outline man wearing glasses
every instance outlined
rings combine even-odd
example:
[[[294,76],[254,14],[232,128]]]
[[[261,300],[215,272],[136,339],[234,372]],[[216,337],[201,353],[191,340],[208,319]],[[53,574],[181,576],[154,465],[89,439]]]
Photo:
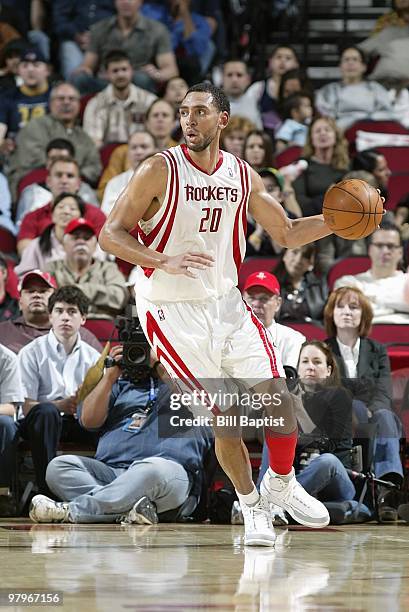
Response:
[[[345,275],[336,281],[334,288],[345,286],[358,287],[370,299],[374,314],[373,323],[400,324],[409,324],[409,274],[400,269],[403,256],[402,240],[399,230],[394,224],[385,221],[369,238],[368,254],[372,264],[368,271],[355,275]]]

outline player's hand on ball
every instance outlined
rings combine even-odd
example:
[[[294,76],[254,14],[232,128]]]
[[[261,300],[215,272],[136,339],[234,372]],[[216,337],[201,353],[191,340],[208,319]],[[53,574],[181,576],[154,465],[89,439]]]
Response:
[[[189,269],[197,269],[202,270],[213,266],[214,262],[214,258],[210,255],[198,252],[189,252],[176,256],[169,256],[167,260],[162,264],[161,269],[169,274],[182,275],[188,276],[190,278],[197,278],[197,274],[195,274]]]

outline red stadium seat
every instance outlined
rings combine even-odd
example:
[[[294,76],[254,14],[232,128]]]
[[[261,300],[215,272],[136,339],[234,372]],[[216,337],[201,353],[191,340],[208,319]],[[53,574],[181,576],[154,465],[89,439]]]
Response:
[[[389,167],[393,173],[408,173],[409,171],[408,163],[409,153],[409,146],[405,147],[384,146],[380,146],[375,149],[386,158]]]
[[[86,94],[81,97],[80,100],[80,105],[79,118],[82,125],[82,123],[84,114],[86,106],[90,99],[94,97],[97,94],[93,93],[89,93],[91,94]]]
[[[302,147],[298,146],[292,146],[275,156],[275,166],[278,168],[288,165],[296,161],[301,157],[302,153]]]
[[[241,266],[239,274],[239,281],[238,285],[241,292],[242,291],[246,278],[251,274],[255,272],[263,271],[274,272],[279,260],[279,256],[275,257],[250,257],[244,260]]]
[[[0,226],[0,251],[4,254],[16,254],[16,239],[14,235],[4,228]]]
[[[409,134],[409,130],[399,123],[395,121],[382,121],[362,120],[355,123],[345,131],[345,136],[349,144],[350,151],[350,155],[354,155],[356,152],[355,144],[357,131],[360,130],[368,132],[375,132],[393,134]]]
[[[117,329],[113,321],[109,320],[101,319],[87,319],[84,326],[96,336],[101,342],[105,342],[110,340],[115,341],[118,339]]]
[[[104,145],[100,150],[100,157],[103,168],[104,169],[105,169],[109,162],[111,156],[113,152],[119,145],[124,144],[122,143],[111,143]]]
[[[327,338],[327,334],[324,328],[312,323],[302,322],[285,322],[285,325],[301,333],[305,336],[307,340],[317,340],[322,341]]]
[[[18,289],[18,278],[14,270],[15,263],[10,260],[7,260],[7,274],[6,291],[10,296],[14,298],[19,299],[20,295]]]
[[[327,281],[329,290],[332,290],[336,280],[345,275],[354,275],[365,271],[370,268],[370,259],[366,256],[352,256],[354,257],[349,257],[336,261],[331,267],[328,272]]]
[[[397,204],[402,197],[409,193],[409,173],[404,174],[396,174],[391,176],[389,180],[388,187],[388,197],[385,203],[385,208],[389,210],[394,210]],[[409,149],[408,147],[407,154],[406,161],[409,157]]]
[[[393,324],[373,324],[371,333],[370,337],[375,340],[384,344],[398,343],[398,344],[407,342],[409,346],[409,325]]]
[[[45,183],[48,173],[47,167],[42,167],[40,168],[36,168],[27,173],[18,183],[17,191],[18,197],[19,197],[24,189],[28,186],[34,183]]]

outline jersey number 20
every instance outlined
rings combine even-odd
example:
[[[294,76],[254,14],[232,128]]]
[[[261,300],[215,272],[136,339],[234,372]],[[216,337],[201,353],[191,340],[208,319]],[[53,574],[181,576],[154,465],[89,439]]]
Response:
[[[216,208],[212,209],[207,207],[201,210],[205,214],[201,219],[199,228],[199,232],[206,232],[208,231],[213,232],[217,232],[220,224],[221,216],[222,212],[222,208]]]

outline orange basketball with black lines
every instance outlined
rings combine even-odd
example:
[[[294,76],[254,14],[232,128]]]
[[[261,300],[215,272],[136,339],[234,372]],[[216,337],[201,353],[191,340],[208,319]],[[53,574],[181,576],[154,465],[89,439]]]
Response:
[[[383,202],[378,191],[366,182],[359,179],[346,179],[330,187],[325,194],[323,205],[323,213],[326,224],[336,235],[348,240],[354,240],[366,237],[372,233],[381,222],[384,213]]]

